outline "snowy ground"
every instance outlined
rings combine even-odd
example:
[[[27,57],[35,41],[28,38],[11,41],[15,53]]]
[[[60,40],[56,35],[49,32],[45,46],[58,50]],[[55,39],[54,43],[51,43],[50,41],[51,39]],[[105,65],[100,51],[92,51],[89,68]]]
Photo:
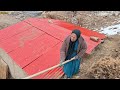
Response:
[[[108,36],[117,34],[120,35],[120,24],[116,24],[118,25],[112,25],[108,27],[104,28],[101,28],[101,32],[100,33],[106,34]]]

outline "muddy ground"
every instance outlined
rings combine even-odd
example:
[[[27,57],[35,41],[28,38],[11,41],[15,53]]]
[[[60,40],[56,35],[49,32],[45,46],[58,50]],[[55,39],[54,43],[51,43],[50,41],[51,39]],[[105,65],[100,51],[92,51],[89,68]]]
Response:
[[[58,19],[66,21],[80,26],[85,27],[91,30],[99,32],[102,27],[106,27],[112,25],[119,24],[120,22],[120,12],[118,11],[36,11],[32,12],[18,11],[10,11],[6,14],[0,14],[0,29],[2,29],[20,21],[30,17],[47,18]],[[86,74],[91,66],[96,62],[102,58],[107,57],[111,57],[115,59],[120,59],[120,35],[116,35],[112,36],[107,36],[107,37],[104,42],[97,46],[93,52],[92,51],[91,55],[84,57],[80,67],[80,72],[76,75],[74,75],[73,79],[91,79]]]

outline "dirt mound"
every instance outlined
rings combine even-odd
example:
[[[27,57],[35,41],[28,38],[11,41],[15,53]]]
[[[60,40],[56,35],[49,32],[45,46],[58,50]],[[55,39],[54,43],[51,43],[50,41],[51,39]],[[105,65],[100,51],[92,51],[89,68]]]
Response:
[[[65,20],[70,17],[72,17],[73,13],[74,12],[68,11],[50,11],[46,12],[43,12],[40,17],[44,18],[48,18],[55,19]]]
[[[64,20],[64,21],[76,24],[78,24],[78,20],[76,18],[72,18],[75,16],[75,12],[69,11],[51,11],[47,12],[41,13],[43,14],[39,17],[44,18],[48,18],[53,19]]]
[[[88,77],[96,79],[119,79],[120,77],[120,60],[119,59],[115,59],[111,57],[106,57],[102,59],[101,59],[98,61],[94,63],[93,64],[90,68],[90,70],[89,68],[87,74],[88,76]]]

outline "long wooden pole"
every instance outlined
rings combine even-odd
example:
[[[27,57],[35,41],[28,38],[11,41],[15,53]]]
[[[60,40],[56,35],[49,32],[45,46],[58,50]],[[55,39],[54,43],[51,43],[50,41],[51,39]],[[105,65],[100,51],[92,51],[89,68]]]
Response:
[[[39,75],[44,73],[48,71],[58,67],[67,63],[75,59],[72,59],[74,58],[71,59],[66,61],[61,64],[58,64],[54,66],[44,70],[34,74],[27,77],[21,79],[29,79]]]

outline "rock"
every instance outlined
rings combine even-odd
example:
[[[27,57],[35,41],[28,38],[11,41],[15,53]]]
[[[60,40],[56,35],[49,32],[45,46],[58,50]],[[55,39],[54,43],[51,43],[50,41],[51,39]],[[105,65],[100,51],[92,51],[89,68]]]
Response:
[[[116,52],[118,52],[118,49],[115,49]]]
[[[99,38],[98,37],[90,36],[90,40],[92,40],[96,42],[100,41],[99,40]]]

